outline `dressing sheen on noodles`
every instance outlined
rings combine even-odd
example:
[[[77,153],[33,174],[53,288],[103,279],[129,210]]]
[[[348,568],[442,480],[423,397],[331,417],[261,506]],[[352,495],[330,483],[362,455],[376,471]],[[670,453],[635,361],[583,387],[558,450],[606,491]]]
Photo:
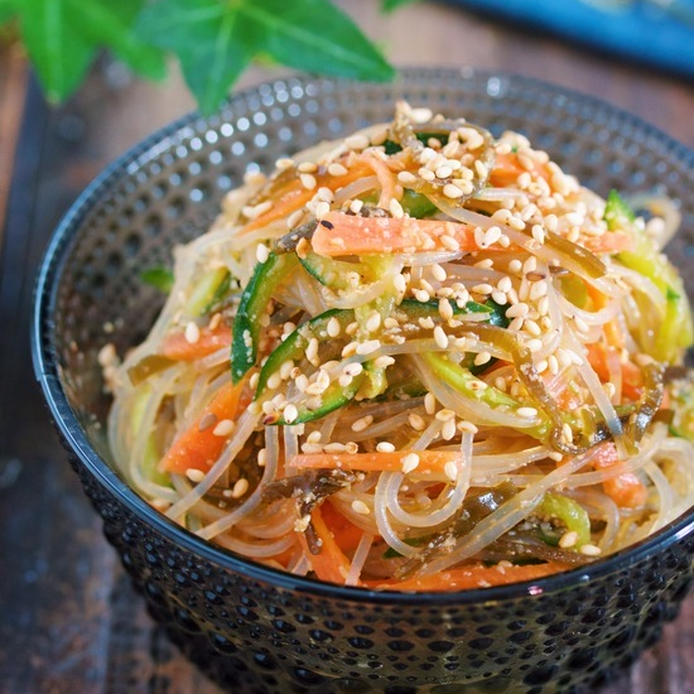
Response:
[[[506,131],[498,140],[478,126],[398,103],[394,119],[277,162],[271,177],[253,174],[224,200],[220,216],[208,232],[174,252],[174,286],[148,337],[120,362],[110,344],[99,355],[113,398],[108,431],[112,453],[125,478],[153,506],[200,537],[266,566],[335,583],[387,590],[451,590],[530,580],[595,560],[656,532],[694,502],[694,398],[691,373],[682,364],[692,340],[692,319],[682,279],[660,251],[680,225],[678,207],[666,198],[641,194],[628,199],[611,190],[606,200],[583,187],[520,134]]]

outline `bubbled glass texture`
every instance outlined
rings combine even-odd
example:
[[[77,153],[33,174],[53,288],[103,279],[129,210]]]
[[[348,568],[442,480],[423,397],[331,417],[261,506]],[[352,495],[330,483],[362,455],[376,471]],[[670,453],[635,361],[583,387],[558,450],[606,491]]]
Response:
[[[341,590],[264,569],[206,545],[163,519],[142,501],[111,471],[103,427],[109,401],[103,394],[96,354],[105,341],[113,340],[121,351],[144,337],[161,304],[161,297],[137,278],[143,268],[170,261],[173,245],[201,234],[215,217],[224,194],[239,184],[245,171],[267,170],[277,158],[390,117],[397,97],[481,124],[497,135],[507,129],[519,130],[567,170],[603,196],[613,187],[626,191],[652,190],[669,195],[682,206],[683,229],[667,250],[684,273],[691,296],[694,217],[693,181],[694,153],[638,119],[603,102],[532,80],[465,69],[406,69],[394,84],[370,85],[306,77],[281,79],[237,94],[213,117],[189,116],[154,134],[106,170],[82,195],[57,228],[39,275],[33,341],[36,368],[53,416],[86,491],[104,522],[104,529],[156,619],[165,624],[173,640],[207,673],[235,692],[274,692],[499,693],[588,692],[657,639],[662,623],[673,616],[692,582],[694,541],[691,513],[637,548],[588,569],[522,586],[435,597],[373,595],[357,589]],[[116,326],[112,335],[103,333],[106,321]]]

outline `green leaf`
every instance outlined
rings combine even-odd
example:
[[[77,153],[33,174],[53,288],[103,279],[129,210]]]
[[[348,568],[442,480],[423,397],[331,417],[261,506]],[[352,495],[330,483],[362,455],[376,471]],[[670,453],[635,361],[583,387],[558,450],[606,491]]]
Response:
[[[15,1],[13,0],[0,0],[0,25],[1,25],[8,21],[13,17],[16,12]]]
[[[132,23],[143,4],[143,0],[129,0],[125,3],[100,0],[67,0],[73,9],[73,20],[84,36],[95,44],[109,47],[115,55],[126,63],[139,74],[152,79],[162,79],[165,75],[165,65],[161,51],[153,46],[141,40],[132,30]]]
[[[23,40],[48,100],[55,103],[65,99],[81,82],[94,55],[95,47],[80,31],[72,21],[69,0],[25,0],[19,9],[21,17],[20,29]]]
[[[112,49],[114,53],[139,73],[152,78],[164,77],[165,67],[161,53],[155,48],[140,41],[131,31],[131,23],[142,5],[144,0],[120,0],[116,3],[108,0],[24,0],[15,4],[21,18],[20,26],[25,45],[48,99],[53,102],[63,101],[81,82],[97,50],[102,47]]]
[[[262,37],[262,48],[281,63],[298,69],[352,78],[380,81],[392,79],[395,71],[346,14],[326,0],[246,0],[238,4],[239,12],[257,25],[257,36]]]
[[[225,2],[218,0],[160,0],[145,6],[138,19],[137,32],[140,38],[177,55],[186,81],[196,97],[201,111],[208,114],[218,106],[240,74],[253,58],[269,58],[294,68],[347,77],[378,80],[390,79],[395,72],[349,18],[326,0],[237,0]]]
[[[169,293],[174,283],[174,276],[172,271],[163,267],[157,266],[143,270],[140,275],[140,279],[144,282],[154,287],[164,293]]]
[[[407,4],[411,4],[417,0],[382,0],[381,4],[381,8],[383,12],[391,12],[396,9],[402,6]]]
[[[253,54],[252,46],[257,42],[255,26],[250,26],[239,13],[233,3],[222,3],[217,0],[164,0],[147,5],[139,16],[136,31],[141,38],[176,54],[179,59],[185,80],[197,99],[200,110],[205,113],[213,111],[225,97],[230,87],[250,61]]]

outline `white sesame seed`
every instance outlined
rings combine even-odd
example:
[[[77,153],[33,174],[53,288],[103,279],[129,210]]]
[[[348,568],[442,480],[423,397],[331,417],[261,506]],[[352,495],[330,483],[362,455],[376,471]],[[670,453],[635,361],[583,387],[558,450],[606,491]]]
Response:
[[[476,245],[480,248],[486,248],[486,238],[484,230],[480,227],[475,227],[473,233],[474,240]]]
[[[523,302],[520,302],[513,305],[507,309],[505,315],[509,318],[526,317],[529,311],[529,308],[527,304]]]
[[[351,426],[352,431],[356,432],[360,432],[365,430],[373,421],[373,415],[367,415],[354,421]]]
[[[391,365],[395,363],[395,359],[388,355],[383,355],[376,358],[373,363],[376,368],[386,368]]]
[[[435,416],[436,420],[443,422],[451,420],[455,417],[455,413],[452,409],[444,408],[437,412]]]
[[[536,370],[538,374],[542,374],[543,373],[547,370],[548,366],[548,361],[543,359],[544,360],[542,360],[536,364]]]
[[[423,167],[418,170],[418,175],[425,180],[430,182],[434,180],[435,176],[434,172]]]
[[[422,303],[426,303],[431,299],[430,293],[423,289],[413,289],[412,293],[416,300]]]
[[[454,199],[461,197],[463,194],[463,190],[459,187],[451,183],[449,183],[443,186],[443,193],[447,198]]]
[[[433,333],[435,341],[438,347],[444,350],[448,348],[449,341],[448,337],[441,326],[436,326]]]
[[[381,325],[381,314],[377,311],[373,311],[368,317],[365,322],[365,327],[368,332],[375,332]]]
[[[204,472],[196,468],[188,468],[185,473],[187,478],[194,483],[198,483],[202,481],[205,476]]]
[[[395,451],[395,446],[391,443],[387,441],[380,441],[376,446],[376,450],[379,452],[390,453]]]
[[[217,423],[213,431],[213,435],[220,437],[225,437],[230,435],[233,431],[235,427],[234,421],[230,419],[223,419]]]
[[[491,354],[487,351],[482,351],[475,356],[474,361],[474,365],[478,366],[483,365],[487,363],[491,360]]]
[[[516,412],[517,415],[524,418],[532,418],[536,417],[538,413],[536,409],[532,407],[523,406],[517,409]]]
[[[560,548],[567,549],[573,547],[576,543],[578,539],[578,533],[575,531],[568,531],[563,533],[558,542]]]
[[[436,177],[441,179],[445,179],[451,176],[454,170],[449,166],[444,165],[438,167],[435,172]]]
[[[429,108],[423,107],[420,107],[411,109],[409,116],[413,123],[420,124],[425,123],[431,120],[433,116],[432,112]]]
[[[531,352],[535,352],[539,351],[542,347],[542,342],[539,338],[534,338],[527,341],[526,345]]]
[[[531,319],[526,319],[524,323],[524,329],[528,332],[535,337],[539,337],[542,331],[537,322]]]
[[[455,482],[458,476],[458,467],[454,461],[448,461],[444,466],[444,472],[446,476],[450,481]]]
[[[510,277],[505,276],[497,282],[497,286],[500,291],[507,292],[512,288],[512,282]]]
[[[350,202],[349,208],[351,212],[355,214],[359,214],[364,204],[362,200],[356,199]]]
[[[239,478],[235,483],[232,489],[232,498],[236,499],[240,498],[248,491],[249,487],[249,481],[245,478]]]
[[[440,242],[449,250],[453,250],[456,251],[460,249],[460,246],[457,240],[449,235],[444,234],[439,237]]]
[[[414,430],[418,431],[422,431],[426,425],[424,420],[421,416],[416,413],[410,413],[408,416],[408,423]]]
[[[307,161],[305,162],[301,162],[297,167],[297,171],[304,173],[314,173],[317,169],[317,165],[313,162]]]
[[[418,467],[420,460],[419,456],[415,453],[409,453],[402,458],[401,463],[402,471],[406,474],[412,471]]]
[[[434,395],[428,391],[424,398],[424,404],[426,413],[430,415],[434,414],[436,406],[436,401]]]
[[[562,425],[562,438],[568,443],[573,443],[573,432],[571,428],[567,422]]]
[[[399,201],[392,197],[389,204],[389,210],[391,214],[394,218],[402,218],[404,215],[404,211]]]
[[[531,230],[533,238],[540,244],[543,244],[545,240],[545,233],[543,228],[539,224],[533,225]]]
[[[256,248],[256,258],[257,262],[261,263],[265,263],[268,259],[269,255],[269,250],[267,246],[263,243],[259,243]]]
[[[298,416],[298,412],[297,408],[294,404],[290,403],[284,409],[283,414],[283,418],[287,423],[291,423],[295,421]]]
[[[366,515],[370,514],[370,508],[366,503],[359,499],[356,499],[352,501],[351,507],[353,511],[361,515]]]
[[[474,162],[475,169],[480,179],[486,178],[488,174],[488,170],[486,165],[479,159]]]
[[[500,228],[497,226],[493,226],[486,230],[485,237],[485,245],[488,247],[492,245],[497,242],[500,238],[502,233]]]
[[[323,448],[323,450],[328,453],[341,453],[345,452],[345,445],[339,442],[333,442],[326,444]]]
[[[530,256],[523,264],[522,270],[524,275],[526,275],[536,270],[537,266],[537,261],[535,256]]]
[[[560,462],[563,460],[563,456],[560,452],[556,451],[552,451],[547,454],[549,458],[556,462]]]
[[[445,298],[441,298],[438,303],[438,310],[441,317],[446,321],[450,320],[453,316],[453,309],[449,300]]]
[[[494,290],[491,295],[494,302],[502,306],[507,304],[508,302],[507,294],[505,292],[498,290]]]
[[[598,546],[591,544],[585,544],[580,547],[581,554],[588,556],[597,556],[601,554],[602,550]]]
[[[302,185],[305,189],[310,190],[314,189],[317,184],[316,178],[312,174],[306,173],[302,173],[299,177]]]
[[[480,283],[472,287],[471,291],[476,293],[490,295],[494,290],[491,284],[485,283]]]
[[[434,263],[430,268],[433,276],[437,281],[442,282],[447,279],[447,273],[445,269],[438,263]]]
[[[397,176],[399,182],[406,185],[410,185],[417,182],[417,178],[415,175],[408,171],[400,171]]]
[[[199,328],[195,322],[191,321],[187,323],[185,328],[184,335],[187,342],[191,344],[197,343],[200,337],[200,332]]]
[[[344,143],[347,148],[354,150],[362,150],[369,146],[369,141],[366,135],[359,133],[345,138]]]
[[[522,230],[525,228],[525,224],[521,218],[512,215],[507,222],[508,226],[516,230]]]
[[[343,373],[353,378],[363,372],[363,367],[361,363],[355,362],[347,364],[343,367]]]
[[[334,162],[329,165],[327,169],[329,175],[334,176],[341,176],[346,175],[348,171],[345,167],[338,163]]]
[[[405,278],[402,274],[398,273],[393,276],[393,285],[396,291],[401,293],[405,292],[407,288],[407,284]]]
[[[341,326],[339,321],[333,316],[329,320],[326,327],[327,334],[331,337],[338,337],[341,331]]]
[[[441,436],[444,440],[449,441],[455,436],[456,432],[456,424],[455,419],[451,419],[443,423],[441,431]]]
[[[548,288],[547,282],[545,280],[541,280],[531,284],[529,294],[530,300],[536,301],[547,294]]]
[[[291,158],[284,157],[276,160],[275,167],[280,170],[284,170],[294,166],[295,161]]]
[[[589,327],[583,319],[578,316],[574,316],[574,322],[579,331],[585,333],[589,332]]]

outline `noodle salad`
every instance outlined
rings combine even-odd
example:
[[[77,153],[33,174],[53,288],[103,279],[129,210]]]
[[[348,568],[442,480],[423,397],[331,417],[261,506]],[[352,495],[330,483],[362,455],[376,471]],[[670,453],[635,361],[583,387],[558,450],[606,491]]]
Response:
[[[684,283],[661,251],[680,223],[676,207],[668,199],[641,195],[626,201],[612,190],[606,200],[582,186],[518,133],[506,132],[497,140],[481,127],[400,102],[393,120],[279,161],[269,178],[255,172],[224,199],[222,213],[208,232],[175,250],[173,280],[166,303],[147,338],[120,362],[110,344],[99,355],[113,399],[108,434],[115,463],[132,486],[157,509],[202,538],[268,566],[338,584],[404,591],[459,590],[533,579],[590,562],[650,535],[692,506],[694,493],[694,393],[683,355],[694,339]]]

